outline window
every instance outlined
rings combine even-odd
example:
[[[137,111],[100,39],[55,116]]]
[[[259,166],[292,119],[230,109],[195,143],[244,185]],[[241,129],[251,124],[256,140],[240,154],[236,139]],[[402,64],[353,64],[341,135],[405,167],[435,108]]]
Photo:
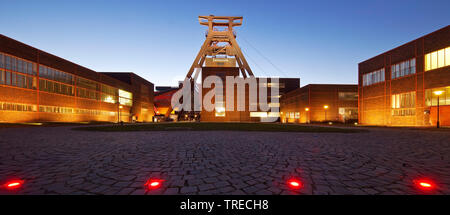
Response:
[[[450,86],[448,86],[446,87],[437,88],[431,89],[427,89],[425,92],[425,102],[426,106],[430,107],[431,106],[437,106],[437,98],[438,96],[434,94],[434,92],[439,91],[443,91],[443,92],[439,97],[439,105],[450,105]]]
[[[11,70],[16,71],[17,71],[17,64],[16,66],[17,62],[16,58],[12,57],[11,58]]]
[[[119,89],[118,94],[119,92],[119,103],[123,105],[132,106],[132,93]]]
[[[267,112],[250,112],[250,117],[259,118],[266,118],[268,116]]]
[[[447,48],[439,50],[429,53],[425,55],[425,71],[427,71],[448,66],[450,65],[450,47],[447,47]]]
[[[20,111],[29,112],[33,112],[37,111],[37,109],[36,105],[26,104],[8,103],[4,102],[0,102],[0,112],[1,110],[6,111]]]
[[[78,77],[76,83],[77,87],[82,87],[88,89],[95,90],[99,91],[100,85],[95,82],[87,79],[81,78]]]
[[[5,57],[5,67],[7,70],[11,70],[11,59],[7,54]]]
[[[339,92],[339,100],[353,101],[358,100],[358,93],[356,92]]]
[[[417,73],[416,72],[416,60],[417,59],[413,58],[412,59],[395,64],[391,66],[391,79],[395,79],[401,77],[413,74]]]
[[[11,85],[11,73],[6,71],[5,74],[5,81],[6,85]]]
[[[395,116],[410,116],[415,115],[415,107],[416,93],[414,92],[406,92],[408,93],[395,94],[391,96],[392,102],[391,101],[392,109],[392,115]]]
[[[4,58],[3,54],[0,53],[0,68],[4,68]]]
[[[215,106],[215,116],[218,117],[224,117],[226,116],[225,111],[225,107],[224,103],[216,103]]]
[[[385,69],[383,68],[378,70],[377,70],[373,72],[368,73],[363,75],[363,86],[367,86],[381,82],[384,82],[385,80]]]
[[[0,71],[0,84],[5,84],[5,72],[1,70]]]
[[[11,73],[11,85],[13,86],[17,86],[16,79],[16,73]]]

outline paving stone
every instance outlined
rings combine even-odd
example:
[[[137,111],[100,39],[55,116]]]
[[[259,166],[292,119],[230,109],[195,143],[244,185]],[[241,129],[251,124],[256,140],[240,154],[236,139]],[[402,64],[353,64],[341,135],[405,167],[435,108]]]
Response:
[[[164,193],[164,195],[175,195],[179,193],[179,188],[168,188]]]
[[[189,131],[188,138],[185,131],[123,132],[106,135],[100,132],[86,132],[71,130],[71,127],[60,126],[58,127],[25,127],[0,129],[0,156],[2,160],[0,164],[0,182],[8,175],[22,175],[27,181],[27,186],[23,187],[21,194],[78,194],[82,195],[99,194],[149,195],[170,194],[274,194],[288,195],[311,194],[381,195],[392,194],[419,194],[410,182],[419,175],[437,175],[440,181],[450,181],[450,159],[450,147],[447,142],[450,137],[450,132],[438,132],[425,129],[387,128],[367,128],[371,132],[341,134],[337,133],[244,132],[224,131]],[[143,185],[149,178],[164,179],[162,188],[147,191]],[[287,186],[286,181],[292,177],[301,179],[305,187],[298,190],[293,190]],[[447,185],[439,187],[435,194],[450,195],[450,190]]]
[[[198,191],[198,188],[194,186],[190,187],[185,187],[181,188],[180,192],[181,194],[185,194],[194,193]]]

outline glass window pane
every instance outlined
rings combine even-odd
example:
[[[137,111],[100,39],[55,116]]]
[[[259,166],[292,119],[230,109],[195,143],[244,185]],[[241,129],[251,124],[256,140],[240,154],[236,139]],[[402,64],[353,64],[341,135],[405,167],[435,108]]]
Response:
[[[431,69],[436,69],[438,65],[438,63],[437,52],[433,52],[432,54],[431,52]]]
[[[2,54],[0,54],[0,68],[4,68],[4,59]]]
[[[16,71],[17,71],[17,62],[16,58],[12,57],[11,58],[11,70]]]
[[[16,75],[17,74],[13,73],[11,75],[11,84],[12,86],[16,86],[17,84],[16,79]]]
[[[450,47],[449,47],[445,49],[445,65],[448,66],[450,65]]]
[[[7,85],[11,85],[11,73],[9,72],[5,72],[5,80]]]
[[[5,56],[5,67],[7,70],[11,70],[11,58],[9,56]]]
[[[4,84],[5,80],[4,75],[5,72],[1,70],[0,71],[0,84]]]
[[[444,49],[440,50],[438,52],[438,68],[446,66],[445,65],[445,56]]]

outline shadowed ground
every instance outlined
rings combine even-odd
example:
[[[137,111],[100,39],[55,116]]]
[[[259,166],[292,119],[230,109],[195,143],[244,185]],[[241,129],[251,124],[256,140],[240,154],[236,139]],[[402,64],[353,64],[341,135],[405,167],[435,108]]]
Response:
[[[133,124],[121,126],[120,125],[85,127],[76,128],[76,130],[97,131],[113,132],[122,131],[155,131],[178,130],[207,131],[255,131],[278,132],[329,132],[348,133],[363,132],[366,130],[358,129],[316,126],[310,126],[294,124],[263,123],[152,123],[148,124]]]

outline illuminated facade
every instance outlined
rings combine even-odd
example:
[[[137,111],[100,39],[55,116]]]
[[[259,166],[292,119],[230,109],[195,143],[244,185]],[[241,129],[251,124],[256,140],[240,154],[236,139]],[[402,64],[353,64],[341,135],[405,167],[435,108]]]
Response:
[[[138,121],[151,121],[153,116],[153,84],[146,81],[128,83],[113,77],[93,71],[27,45],[0,34],[0,122],[31,122],[42,121],[75,122],[100,121],[116,122],[119,120],[127,122],[134,119]],[[126,76],[133,73],[120,73]]]
[[[281,121],[284,123],[299,123],[322,122],[353,122],[357,120],[358,114],[358,100],[357,85],[324,84],[311,84],[290,92],[281,97]]]
[[[280,113],[272,113],[265,111],[263,111],[258,107],[256,111],[249,111],[250,99],[249,86],[245,85],[245,91],[239,92],[237,84],[234,87],[234,111],[226,111],[226,103],[227,93],[225,88],[226,84],[226,76],[239,77],[239,68],[235,67],[203,67],[202,72],[202,83],[206,77],[213,75],[219,77],[222,81],[224,86],[222,103],[213,101],[216,110],[211,112],[203,110],[201,113],[201,121],[206,122],[259,122],[264,121],[265,118],[278,118]],[[279,92],[278,98],[279,97],[292,90],[299,88],[300,82],[300,78],[279,78],[279,84],[271,83],[271,78],[267,78],[267,88],[265,88],[267,92],[267,102],[270,107],[280,107],[280,103],[271,103],[271,88],[278,88]],[[238,93],[245,93],[245,111],[238,111],[237,108],[238,100],[237,102]],[[203,89],[202,94],[202,99],[210,90],[208,89]],[[256,99],[257,103],[253,105],[259,105],[259,92],[257,92]],[[259,78],[255,78],[257,83],[259,88]]]
[[[359,123],[373,125],[404,126],[429,126],[436,125],[437,119],[437,95],[433,92],[442,91],[442,93],[439,97],[440,111],[440,124],[450,126],[450,26],[446,27],[415,40],[382,54],[365,61],[359,64]]]

